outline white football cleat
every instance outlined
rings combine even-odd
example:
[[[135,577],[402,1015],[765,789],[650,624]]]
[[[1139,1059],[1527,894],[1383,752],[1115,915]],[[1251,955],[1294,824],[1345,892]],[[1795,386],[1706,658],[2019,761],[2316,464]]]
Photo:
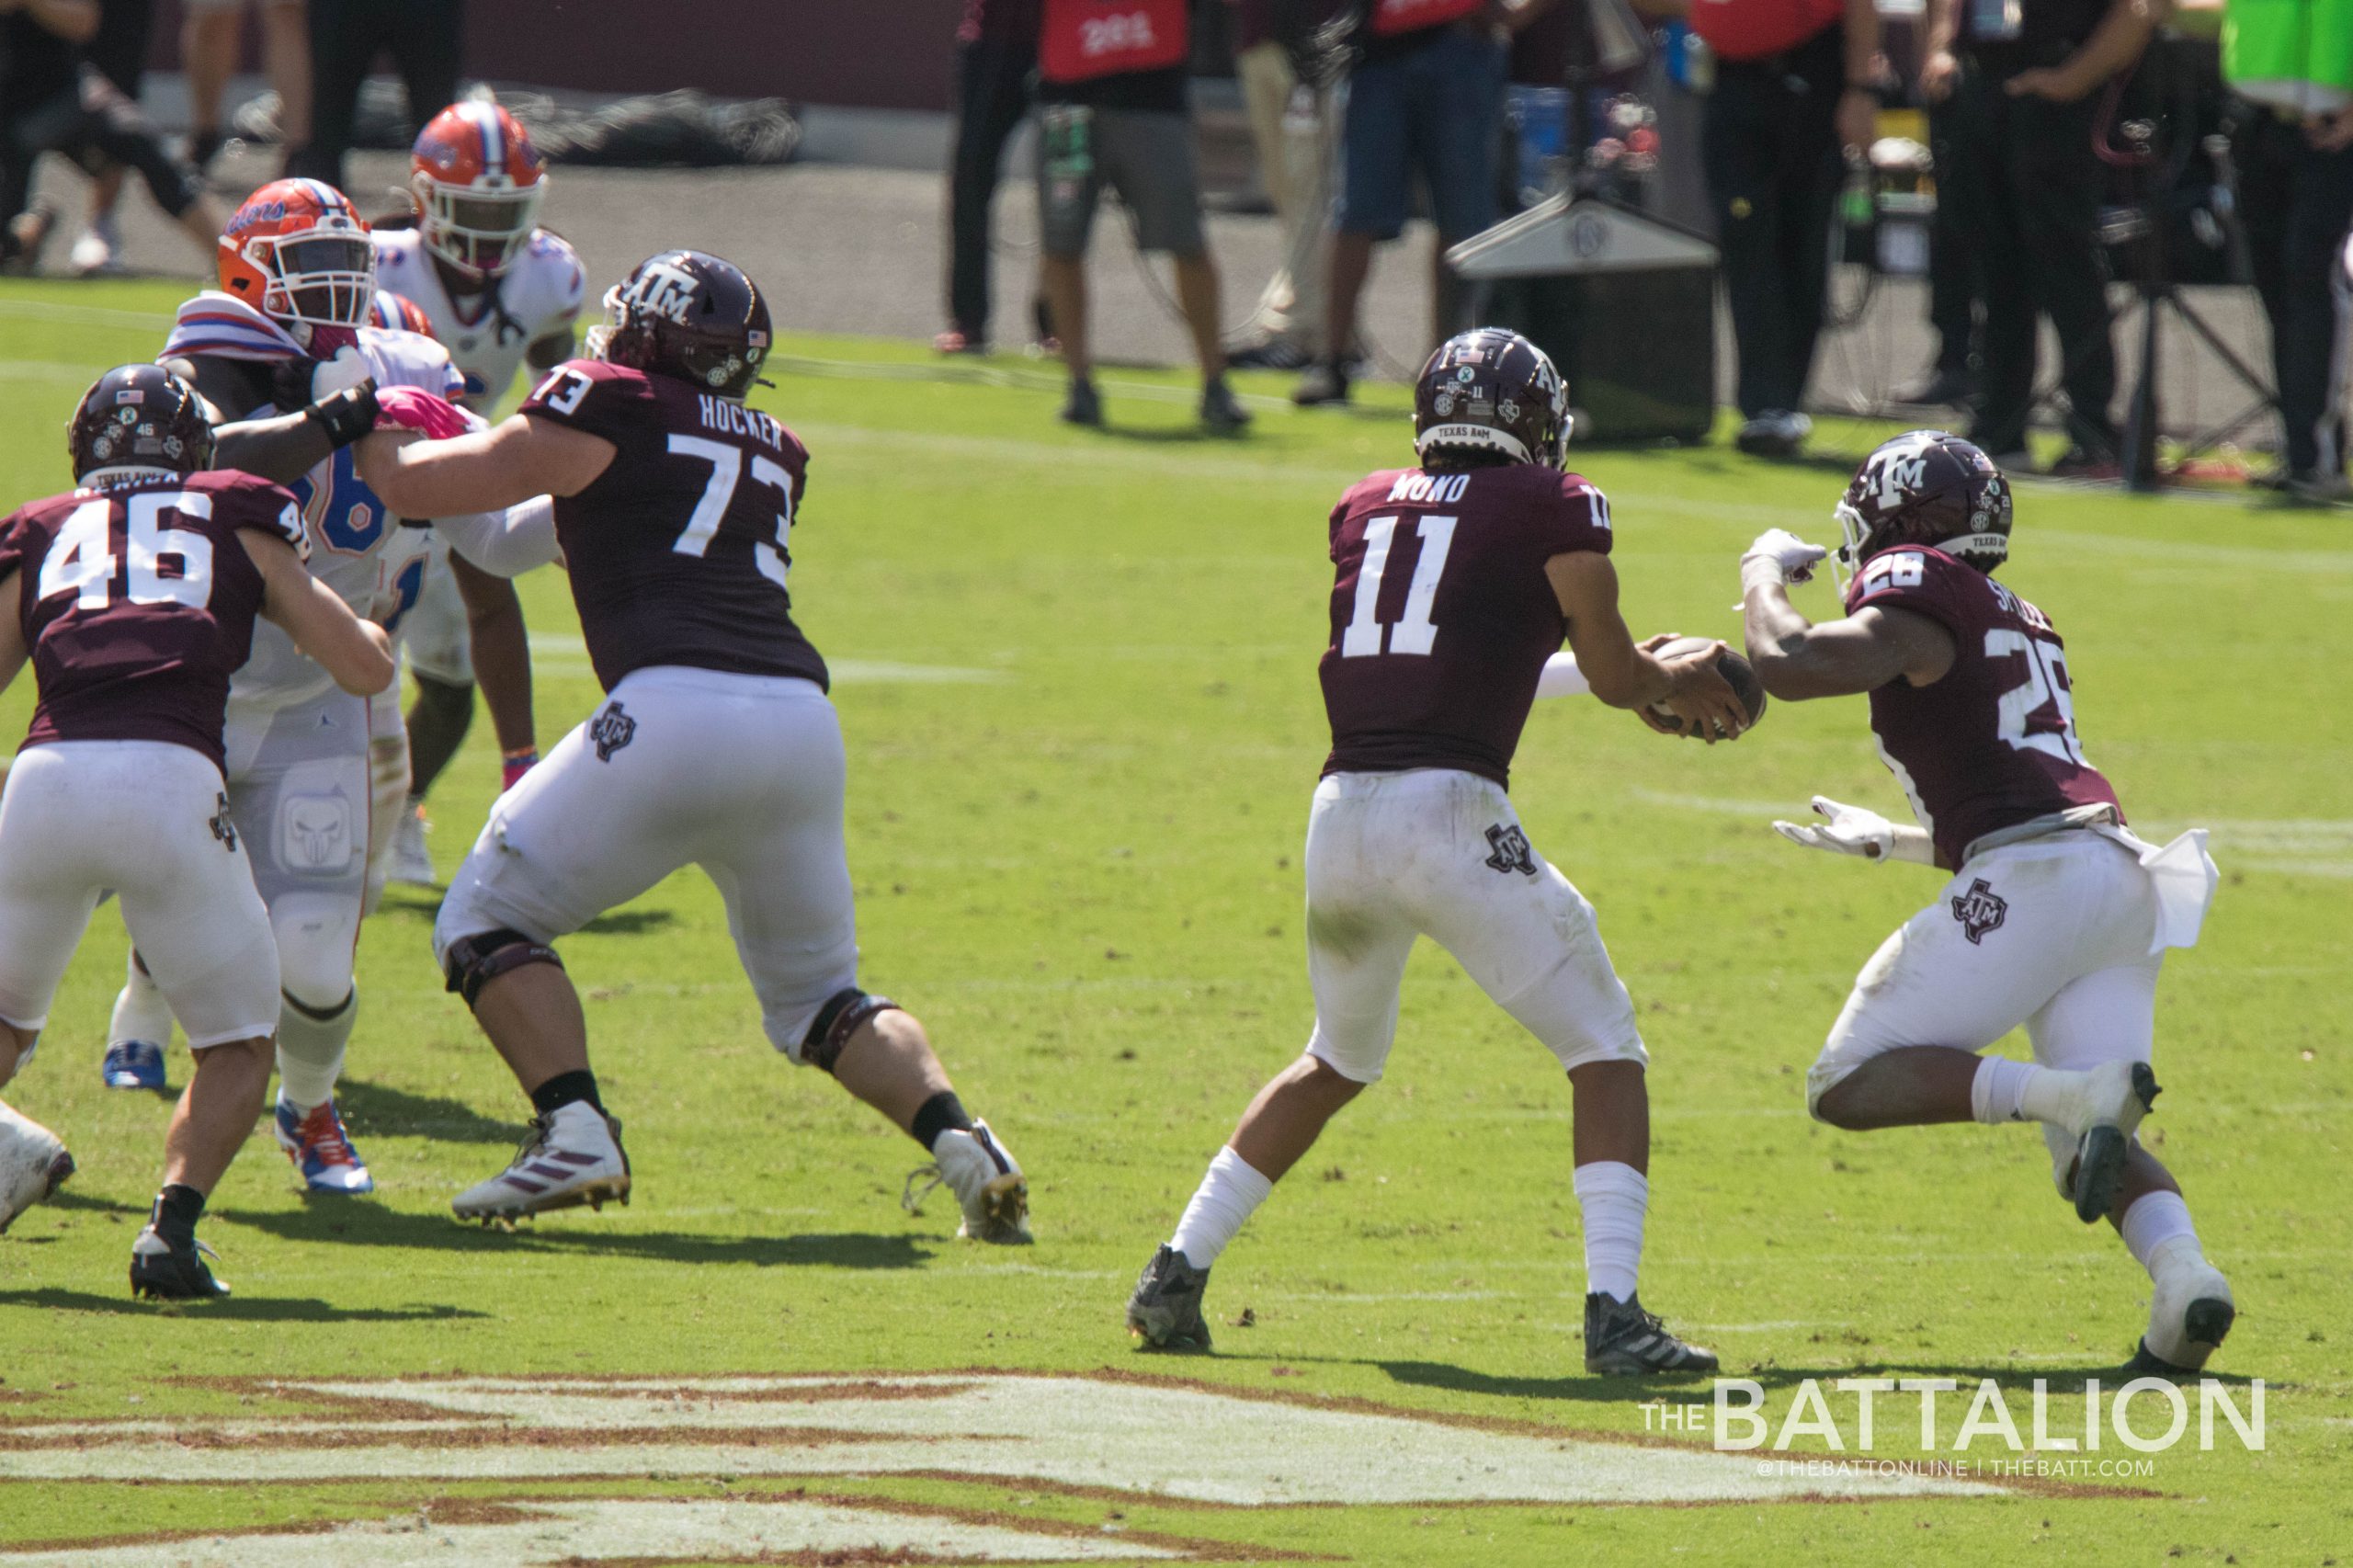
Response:
[[[415,811],[404,811],[395,827],[389,851],[388,880],[396,883],[431,888],[439,884],[425,837],[428,829],[421,807]]]
[[[48,1130],[0,1102],[0,1233],[5,1233],[18,1214],[51,1196],[61,1183],[73,1174],[76,1165],[60,1140]]]
[[[532,1119],[529,1131],[506,1170],[459,1195],[450,1205],[458,1218],[488,1223],[583,1204],[599,1210],[608,1199],[628,1204],[631,1188],[630,1165],[620,1141],[620,1124],[583,1100]]]
[[[912,1214],[932,1187],[945,1183],[957,1197],[963,1213],[957,1235],[1000,1244],[1027,1244],[1032,1238],[1028,1220],[1028,1186],[1020,1166],[983,1121],[975,1121],[970,1131],[944,1131],[933,1145],[934,1163],[910,1175],[902,1205]],[[926,1176],[932,1179],[921,1193],[915,1190],[913,1183]]]
[[[2160,1091],[2148,1062],[2115,1060],[2084,1073],[2075,1116],[2070,1128],[2079,1140],[2073,1198],[2079,1219],[2089,1224],[2107,1215],[2119,1191],[2134,1131]]]
[[[2140,1348],[2143,1355],[2161,1361],[2169,1372],[2188,1373],[2200,1370],[2226,1336],[2235,1318],[2234,1301],[2226,1278],[2205,1259],[2195,1236],[2182,1235],[2160,1244],[2151,1260],[2154,1290],[2149,1328]]]

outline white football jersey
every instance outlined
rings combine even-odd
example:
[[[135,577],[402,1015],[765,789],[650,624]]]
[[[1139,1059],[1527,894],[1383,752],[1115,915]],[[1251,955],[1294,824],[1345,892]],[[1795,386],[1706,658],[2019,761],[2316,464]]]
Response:
[[[393,631],[423,590],[433,530],[402,526],[356,475],[351,449],[347,446],[290,487],[300,501],[309,541],[308,568],[358,615]],[[324,668],[300,653],[286,631],[263,619],[255,625],[251,656],[231,683],[230,706],[245,713],[282,708],[323,695],[334,683]],[[359,330],[359,346],[380,385],[411,385],[444,397],[455,397],[463,383],[441,345],[418,334],[368,327]],[[256,409],[251,417],[263,417],[274,410]]]
[[[372,232],[378,286],[406,298],[426,312],[438,338],[465,378],[468,401],[487,410],[508,390],[530,344],[556,333],[568,333],[585,301],[585,271],[569,243],[544,230],[535,231],[494,290],[468,300],[472,319],[463,316],[449,294],[420,233],[413,229]]]

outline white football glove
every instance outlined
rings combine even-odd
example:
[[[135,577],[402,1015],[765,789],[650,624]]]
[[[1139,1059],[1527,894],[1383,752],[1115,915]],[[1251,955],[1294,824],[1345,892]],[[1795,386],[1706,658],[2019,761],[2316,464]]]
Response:
[[[1867,809],[1836,802],[1818,795],[1812,799],[1813,809],[1827,820],[1822,824],[1804,824],[1777,820],[1771,825],[1780,835],[1800,846],[1883,861],[1895,858],[1898,829],[1885,818]]]
[[[1745,583],[1751,579],[1752,564],[1762,570],[1768,563],[1778,581],[1785,583],[1805,583],[1812,579],[1813,566],[1829,553],[1824,548],[1806,542],[1786,529],[1775,528],[1758,536],[1740,560]]]
[[[369,362],[358,348],[347,346],[339,349],[332,358],[319,363],[313,369],[311,385],[311,401],[314,403],[362,383],[372,377],[373,371]]]

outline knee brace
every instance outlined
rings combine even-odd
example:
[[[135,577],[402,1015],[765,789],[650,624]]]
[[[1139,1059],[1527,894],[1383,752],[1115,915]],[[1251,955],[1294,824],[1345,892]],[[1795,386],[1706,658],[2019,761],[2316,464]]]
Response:
[[[887,997],[870,994],[852,985],[835,994],[820,1008],[801,1043],[798,1058],[803,1063],[831,1073],[847,1042],[860,1026],[880,1013],[898,1006]]]
[[[511,928],[500,928],[459,938],[449,945],[445,960],[446,990],[460,994],[471,1008],[488,982],[510,971],[531,964],[547,964],[563,969],[560,958],[552,948]]]

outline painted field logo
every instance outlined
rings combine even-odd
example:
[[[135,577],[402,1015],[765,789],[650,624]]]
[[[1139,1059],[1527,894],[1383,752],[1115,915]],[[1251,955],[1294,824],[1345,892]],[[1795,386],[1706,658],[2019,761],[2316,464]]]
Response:
[[[484,1568],[547,1562],[853,1560],[897,1553],[925,1562],[1189,1561],[1233,1555],[1233,1544],[1113,1533],[979,1511],[822,1495],[823,1477],[904,1474],[981,1483],[999,1496],[1008,1478],[1042,1488],[1244,1507],[1347,1504],[1684,1503],[1997,1495],[1999,1487],[1965,1481],[1870,1475],[1836,1480],[1764,1475],[1742,1457],[1698,1448],[1426,1417],[1364,1405],[1278,1400],[1132,1378],[945,1374],[914,1376],[562,1380],[477,1378],[241,1383],[269,1415],[257,1419],[16,1423],[0,1438],[0,1487],[142,1481],[268,1486],[342,1480],[514,1483],[610,1481],[613,1495],[474,1495],[389,1520],[84,1547],[64,1543],[0,1553],[0,1568],[131,1568],[146,1563],[233,1563],[239,1568],[369,1568],[410,1557],[423,1530],[433,1561]],[[625,1483],[660,1475],[729,1482],[726,1500],[632,1495]]]

